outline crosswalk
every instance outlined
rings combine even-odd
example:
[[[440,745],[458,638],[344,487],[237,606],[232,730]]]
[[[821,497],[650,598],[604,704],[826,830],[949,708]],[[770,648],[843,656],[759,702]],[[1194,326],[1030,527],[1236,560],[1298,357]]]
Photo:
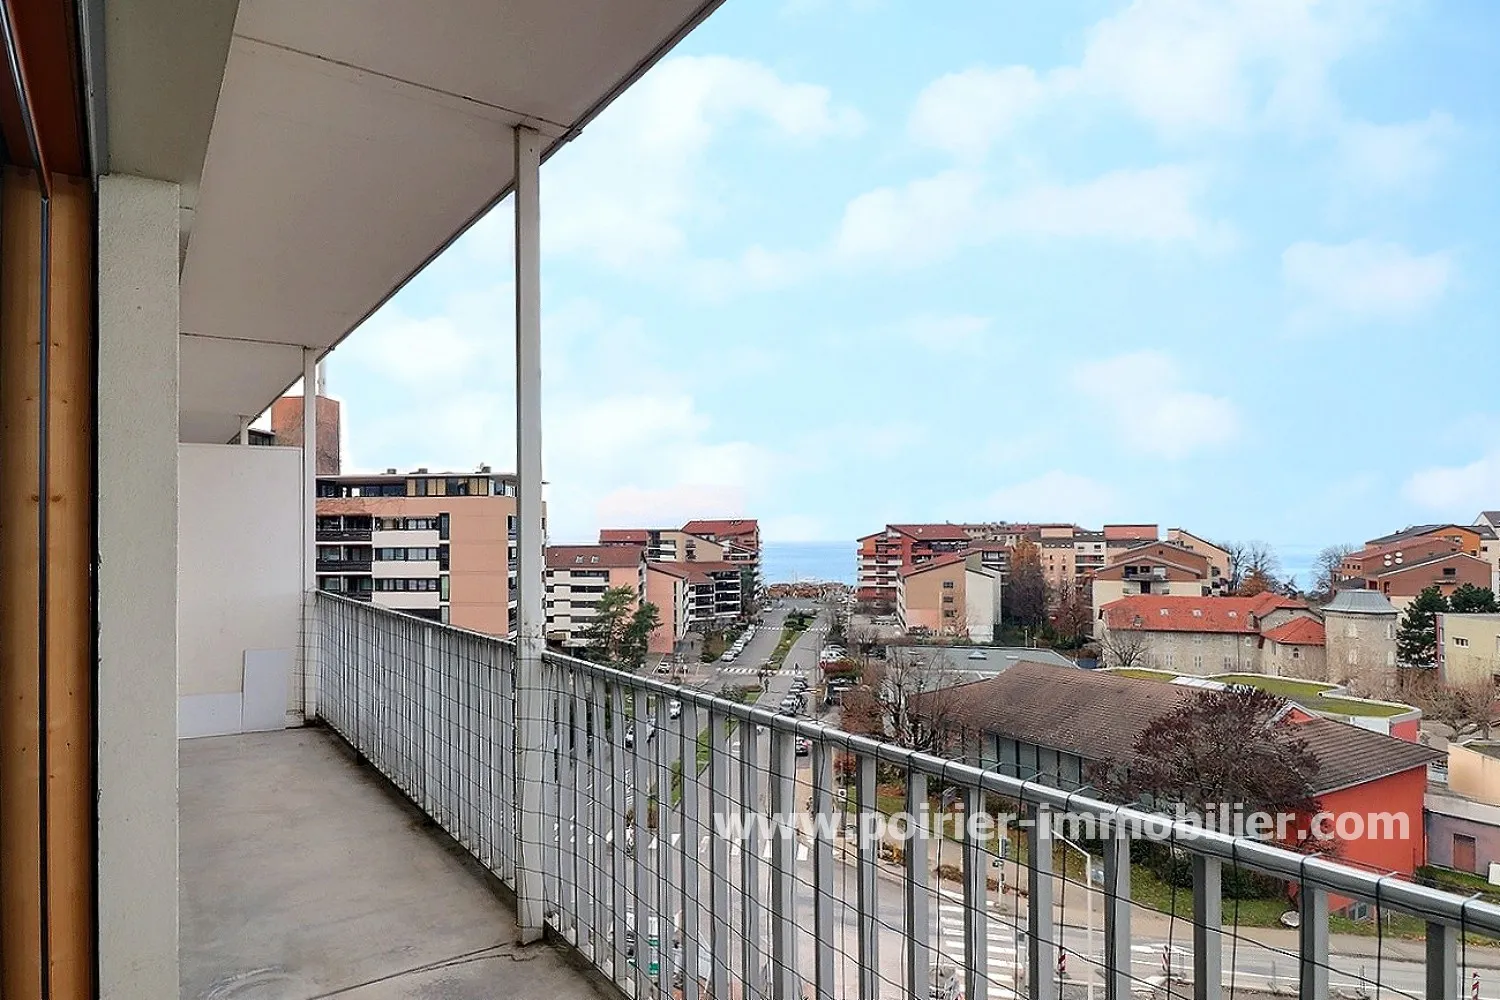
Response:
[[[731,674],[754,674],[763,668],[748,666],[722,666],[718,668],[722,673]]]
[[[1024,961],[1024,956],[1019,954],[1015,928],[990,915],[986,929],[986,966],[990,978],[997,981],[1014,979],[1019,960]],[[964,908],[960,905],[944,903],[939,905],[937,916],[942,958],[960,966],[968,964],[964,936]]]

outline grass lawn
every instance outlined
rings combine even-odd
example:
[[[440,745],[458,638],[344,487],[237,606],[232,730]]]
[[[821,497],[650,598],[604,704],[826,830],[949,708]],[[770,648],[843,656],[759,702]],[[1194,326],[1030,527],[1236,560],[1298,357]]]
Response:
[[[1333,686],[1326,683],[1260,675],[1234,674],[1225,674],[1208,678],[1216,681],[1252,686],[1286,698],[1296,700],[1316,698],[1322,692],[1332,690]]]
[[[1373,717],[1391,717],[1412,711],[1410,706],[1356,701],[1335,696],[1322,696],[1301,702],[1317,710],[1354,716]]]
[[[1153,680],[1167,682],[1174,680],[1178,675],[1169,671],[1163,671],[1146,668],[1132,667],[1123,668],[1109,668],[1104,672],[1133,679]]]

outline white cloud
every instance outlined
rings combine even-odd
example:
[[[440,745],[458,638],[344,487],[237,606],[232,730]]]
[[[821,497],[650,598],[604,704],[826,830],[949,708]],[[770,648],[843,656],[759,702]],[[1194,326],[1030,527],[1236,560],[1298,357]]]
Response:
[[[1116,495],[1110,487],[1086,476],[1059,470],[1051,470],[1034,478],[1000,488],[988,496],[981,504],[988,516],[1016,521],[1070,519],[1082,523],[1100,523],[1117,510]]]
[[[897,187],[884,187],[860,195],[848,203],[834,241],[833,257],[846,264],[876,262],[901,267],[942,259],[965,247],[984,244],[1009,236],[1098,239],[1124,242],[1181,243],[1218,251],[1233,241],[1228,225],[1206,217],[1198,207],[1205,185],[1201,171],[1177,164],[1147,169],[1114,171],[1076,184],[1038,184],[999,196],[990,192],[978,171],[953,169]]]
[[[1339,138],[1339,171],[1341,177],[1366,192],[1407,192],[1424,187],[1438,172],[1459,130],[1452,116],[1444,112],[1433,112],[1424,119],[1409,122],[1380,125],[1363,122],[1351,122],[1342,127]]]
[[[1046,87],[1030,67],[1010,66],[997,69],[978,67],[940,77],[925,88],[918,97],[908,125],[909,134],[917,141],[961,157],[979,157],[987,153],[991,145],[1037,111],[1045,95]]]
[[[1056,85],[1122,103],[1164,133],[1179,134],[1197,130],[1234,130],[1263,125],[1303,126],[1328,119],[1338,112],[1327,81],[1330,68],[1344,53],[1378,29],[1385,4],[1356,0],[1136,0],[1128,8],[1097,23],[1088,34],[1085,52],[1076,73],[1063,72]]]
[[[1070,376],[1075,389],[1088,395],[1100,412],[1112,415],[1108,425],[1122,446],[1134,453],[1170,460],[1179,460],[1201,451],[1227,444],[1239,435],[1241,424],[1238,412],[1231,399],[1191,388],[1175,359],[1158,351],[1140,351],[1079,365]]]
[[[1453,512],[1495,508],[1500,497],[1500,451],[1492,451],[1465,465],[1430,468],[1418,471],[1408,478],[1403,491],[1408,500],[1428,510],[1447,512],[1447,516],[1452,516]]]
[[[1298,305],[1291,322],[1295,328],[1313,327],[1343,320],[1391,319],[1409,316],[1438,301],[1452,280],[1453,265],[1450,255],[1442,251],[1418,256],[1399,244],[1362,240],[1334,245],[1303,241],[1288,247],[1282,254],[1283,279]]]
[[[826,87],[785,81],[772,70],[752,60],[715,56],[669,58],[650,72],[547,166],[543,179],[544,241],[548,252],[585,254],[615,268],[637,271],[663,265],[687,252],[686,226],[693,219],[711,218],[720,210],[705,177],[707,152],[721,128],[746,122],[764,124],[774,135],[800,140],[857,132],[863,125],[857,111],[835,103]]]

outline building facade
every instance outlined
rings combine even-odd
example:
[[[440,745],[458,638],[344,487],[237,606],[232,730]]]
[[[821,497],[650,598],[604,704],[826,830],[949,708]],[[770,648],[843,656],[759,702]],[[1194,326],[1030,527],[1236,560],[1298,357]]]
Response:
[[[320,476],[317,480],[316,575],[318,588],[395,610],[502,637],[514,630],[516,554],[516,477],[491,473],[434,473],[421,469],[404,474]]]
[[[1212,596],[1214,589],[1208,558],[1172,543],[1145,543],[1134,541],[1116,548],[1117,556],[1093,576],[1091,587],[1093,617],[1097,622],[1102,607],[1126,597],[1139,595],[1172,596]]]
[[[1000,619],[1001,582],[998,572],[985,567],[977,553],[961,554],[955,553],[943,556],[903,572],[898,579],[896,610],[899,625],[908,632],[926,632],[940,636],[959,637],[984,642],[991,641]]]
[[[583,545],[579,546],[550,546],[545,550],[544,591],[545,633],[547,641],[575,651],[589,645],[584,633],[595,620],[600,599],[606,589],[623,587],[629,589],[635,597],[634,606],[646,588],[644,551],[638,547]]]
[[[1500,614],[1482,613],[1440,613],[1436,615],[1437,633],[1437,668],[1441,679],[1447,683],[1461,686],[1493,684],[1500,675]]]
[[[1269,593],[1249,598],[1136,595],[1111,602],[1100,610],[1098,635],[1107,659],[1121,659],[1128,649],[1132,662],[1109,662],[1106,666],[1136,666],[1194,676],[1206,676],[1225,673],[1271,673],[1270,666],[1300,665],[1304,657],[1311,659],[1322,646],[1322,628],[1314,612],[1303,602]],[[1309,676],[1300,671],[1290,676]]]
[[[1331,602],[1322,608],[1326,641],[1327,681],[1347,686],[1353,694],[1368,697],[1381,697],[1393,693],[1397,686],[1396,639],[1398,612],[1392,603],[1381,593],[1369,590],[1350,589],[1339,591]]]
[[[1486,522],[1475,526],[1445,525],[1421,525],[1368,541],[1363,549],[1346,557],[1340,567],[1340,587],[1377,591],[1389,599],[1399,612],[1414,598],[1429,586],[1436,586],[1445,597],[1464,584],[1488,588],[1494,585],[1500,553],[1500,543],[1484,536],[1494,532]]]

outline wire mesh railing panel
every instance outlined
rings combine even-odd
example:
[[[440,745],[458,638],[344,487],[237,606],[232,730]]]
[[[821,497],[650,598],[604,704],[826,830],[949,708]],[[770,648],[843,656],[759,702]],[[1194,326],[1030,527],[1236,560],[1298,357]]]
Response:
[[[848,733],[778,708],[774,693],[751,690],[748,703],[549,652],[526,684],[543,733],[539,841],[521,852],[517,770],[517,716],[517,656],[511,644],[329,595],[319,595],[318,711],[325,721],[491,871],[515,888],[519,857],[537,858],[545,924],[629,996],[749,1000],[764,998],[975,1000],[1253,1000],[1294,994],[1307,1000],[1500,1000],[1500,909],[1480,896],[1464,896],[1254,839],[1241,838]]]

